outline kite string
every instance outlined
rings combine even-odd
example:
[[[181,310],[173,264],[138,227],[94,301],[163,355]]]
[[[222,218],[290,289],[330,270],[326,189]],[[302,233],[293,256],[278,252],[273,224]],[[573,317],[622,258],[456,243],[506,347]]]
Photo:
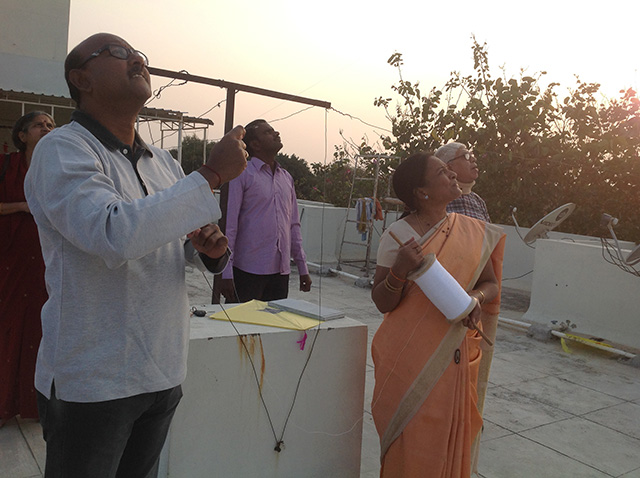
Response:
[[[282,443],[288,422],[293,410],[304,373],[311,358],[320,330],[321,321],[319,321],[316,330],[308,355],[300,375],[295,391],[293,400],[285,421],[279,443]],[[323,255],[324,225],[324,221],[326,190],[326,181],[325,179],[323,186],[323,197],[321,219],[320,250],[320,266],[318,288],[319,292],[318,297],[318,317],[322,317],[321,311],[322,309],[322,277]],[[328,146],[328,115],[325,108],[324,147],[324,174],[326,179],[326,167]]]
[[[302,379],[312,355],[320,330],[320,323],[319,323],[306,360],[298,380],[291,406],[285,420],[280,438],[278,437],[260,385],[260,380],[258,376],[254,361],[244,340],[244,336],[240,332],[224,307],[221,303],[219,304],[227,319],[234,329],[241,342],[250,362],[262,405],[265,410],[274,439],[276,444],[274,450],[280,452],[284,443],[283,438],[293,410],[296,402]],[[328,112],[325,108],[324,147],[324,167],[323,179],[321,225],[320,258],[319,263],[320,269],[318,277],[318,316],[321,316],[322,300],[322,277],[324,253],[324,234],[327,180],[327,170],[326,166],[328,158]],[[307,430],[293,423],[294,427],[308,434],[318,434],[333,437],[338,437],[351,433],[356,426],[365,419],[363,414],[349,427],[344,431],[336,433],[332,433],[314,430],[314,431]],[[276,396],[278,396],[278,392],[270,384],[269,380],[265,377],[265,381]],[[204,273],[202,273],[211,289],[214,289]],[[236,297],[238,292],[234,290]]]
[[[263,395],[253,358],[245,342],[245,336],[240,333],[235,324],[222,304],[221,302],[218,304],[235,331],[245,351],[251,365],[252,371],[257,384],[259,397],[265,410],[270,427],[275,441],[278,443],[276,431]],[[213,292],[213,286],[209,281],[204,272],[202,274]],[[234,283],[233,285],[236,298],[238,294]]]
[[[241,342],[250,362],[253,372],[261,402],[265,410],[274,439],[276,441],[274,450],[280,452],[284,443],[284,435],[295,405],[303,377],[311,358],[320,330],[321,321],[318,322],[315,334],[306,359],[296,385],[293,399],[285,420],[280,437],[278,438],[263,394],[260,386],[260,382],[255,365],[244,339],[226,310],[221,303],[219,304],[227,319],[234,329]],[[320,272],[319,277],[318,316],[321,317],[322,297],[322,276],[323,258],[324,222],[326,190],[326,167],[328,152],[328,113],[325,108],[324,147],[324,170],[323,199],[321,219]],[[213,288],[203,272],[209,286],[213,291]],[[362,418],[361,418],[349,429],[353,429]],[[236,298],[238,296],[237,291],[235,291]]]

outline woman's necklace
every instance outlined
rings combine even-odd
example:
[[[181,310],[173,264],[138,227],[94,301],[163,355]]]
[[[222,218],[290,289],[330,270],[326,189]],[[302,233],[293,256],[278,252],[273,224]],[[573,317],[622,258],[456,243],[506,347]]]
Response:
[[[416,211],[415,216],[416,224],[419,230],[417,231],[422,239],[432,227],[432,224],[429,222],[424,222],[424,226],[426,226],[426,231],[418,213]],[[448,227],[443,231],[448,238],[450,228],[448,225],[449,215],[450,214],[446,213],[443,219],[444,219]],[[439,220],[435,223],[440,222]]]
[[[430,222],[423,222],[420,217],[419,213],[416,212],[415,215],[416,223],[419,229],[418,232],[420,233],[420,237],[424,237],[429,230],[431,229],[432,225]],[[424,227],[426,227],[426,231],[425,229]]]
[[[416,214],[416,223],[419,229],[420,236],[421,238],[425,236],[427,231],[431,228],[431,224],[427,222],[425,223],[426,227],[426,232],[423,228],[423,225],[418,214]]]

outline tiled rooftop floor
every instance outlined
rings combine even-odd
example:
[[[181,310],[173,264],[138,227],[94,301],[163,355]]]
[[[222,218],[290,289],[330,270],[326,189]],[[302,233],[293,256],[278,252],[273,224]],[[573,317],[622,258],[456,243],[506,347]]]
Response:
[[[483,478],[524,478],[607,477],[640,478],[640,370],[620,362],[612,355],[572,343],[567,344],[572,353],[564,352],[558,341],[543,343],[527,337],[524,330],[502,325],[499,328],[485,409],[485,429],[482,442],[479,472]],[[39,424],[33,421],[13,419],[0,430],[0,478],[42,477],[45,449]],[[369,326],[369,339],[373,336],[382,319],[369,297],[370,290],[356,287],[346,278],[313,276],[313,289],[308,295],[297,291],[298,277],[292,273],[289,296],[317,303],[322,289],[322,305],[343,310],[347,315]],[[373,386],[373,368],[369,353],[367,363],[365,398],[363,417],[363,441],[360,477],[377,478],[379,467],[378,438],[369,412]],[[502,317],[519,319],[526,310],[528,302],[527,293],[504,288]],[[192,304],[210,303],[208,284],[198,272],[188,273]]]

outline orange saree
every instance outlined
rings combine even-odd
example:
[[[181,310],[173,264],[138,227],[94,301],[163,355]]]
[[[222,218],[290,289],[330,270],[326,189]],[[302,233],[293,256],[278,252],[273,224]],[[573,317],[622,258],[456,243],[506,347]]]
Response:
[[[375,367],[375,386],[372,404],[372,413],[381,441],[381,477],[410,477],[467,478],[474,467],[482,424],[482,411],[492,355],[492,351],[475,331],[471,331],[459,323],[451,325],[415,284],[411,283],[405,289],[401,303],[392,311],[387,313],[372,342],[372,354]],[[439,261],[466,291],[471,290],[489,259],[500,284],[505,237],[500,228],[454,213],[429,232],[423,253],[435,253]],[[495,336],[500,299],[499,293],[495,300],[482,306],[482,327],[492,340]],[[406,222],[401,228],[390,228],[405,242],[409,237]]]

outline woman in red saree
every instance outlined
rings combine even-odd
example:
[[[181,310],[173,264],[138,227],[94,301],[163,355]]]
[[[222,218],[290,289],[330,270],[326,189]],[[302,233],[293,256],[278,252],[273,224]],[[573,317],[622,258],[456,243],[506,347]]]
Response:
[[[474,328],[481,328],[492,340],[495,336],[499,306],[504,235],[499,227],[454,213],[446,214],[446,204],[461,194],[455,175],[441,160],[427,153],[419,153],[400,163],[393,177],[394,191],[412,212],[394,224],[382,235],[371,298],[385,317],[372,342],[372,352],[375,368],[375,386],[372,404],[372,413],[381,441],[381,477],[409,477],[468,478],[474,470],[482,423],[482,409],[492,354],[492,350]],[[478,303],[467,318],[451,325],[416,284],[406,278],[409,273],[418,268],[427,253],[434,253],[440,263]],[[405,244],[399,247],[389,232],[391,232]]]
[[[0,426],[17,414],[24,418],[38,418],[34,383],[35,363],[41,336],[40,310],[47,298],[44,280],[44,266],[37,229],[26,202],[23,189],[24,178],[31,161],[31,156],[38,141],[56,126],[48,113],[34,111],[20,118],[13,128],[12,139],[19,152],[0,156],[0,271],[0,393]]]

